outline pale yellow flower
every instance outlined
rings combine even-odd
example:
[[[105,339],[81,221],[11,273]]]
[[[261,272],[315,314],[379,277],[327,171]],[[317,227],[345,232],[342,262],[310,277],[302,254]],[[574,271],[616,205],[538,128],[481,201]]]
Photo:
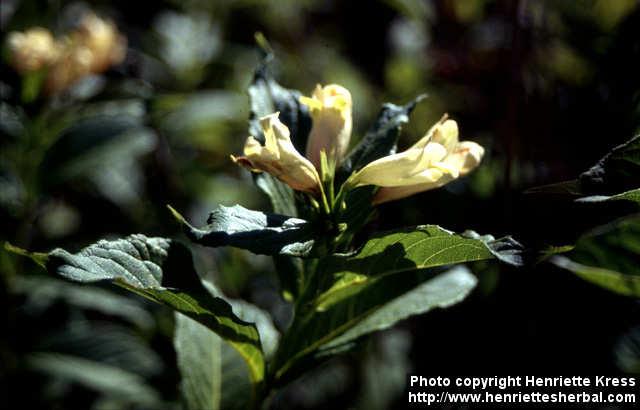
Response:
[[[329,159],[339,163],[343,157],[348,147],[352,129],[352,101],[350,92],[342,86],[334,84],[323,87],[318,84],[311,97],[300,96],[300,102],[308,106],[312,117],[313,122],[306,149],[306,156],[316,168],[320,169],[320,152],[324,151]]]
[[[59,46],[49,30],[39,27],[35,27],[23,32],[13,32],[9,33],[7,40],[10,64],[20,73],[25,73],[39,70],[44,67],[52,63],[59,55],[60,51]]]
[[[59,39],[55,39],[48,30],[38,27],[22,32],[11,33],[8,38],[11,65],[19,72],[23,73],[43,69],[47,70],[45,86],[45,91],[49,94],[54,94],[68,87],[78,80],[87,75],[100,73],[123,61],[126,53],[126,38],[119,33],[115,25],[110,21],[102,19],[92,13],[86,13],[82,19],[77,29]]]
[[[72,35],[72,41],[80,47],[84,47],[91,52],[90,71],[96,73],[105,71],[112,66],[121,63],[124,59],[126,52],[126,38],[119,33],[116,26],[110,21],[101,18],[92,13],[87,13],[82,19],[78,28]]]
[[[69,38],[63,40],[66,44],[62,46],[60,55],[54,63],[49,68],[46,80],[45,86],[47,94],[54,94],[65,89],[81,78],[90,75],[93,56],[90,50],[86,47],[76,44],[72,44]]]
[[[428,131],[426,135],[406,151],[384,157],[372,162],[356,173],[349,182],[352,186],[375,185],[381,187],[374,199],[374,203],[381,203],[405,197],[420,192],[440,187],[453,180],[470,172],[479,164],[485,151],[479,144],[469,141],[458,142],[458,126],[454,120],[448,120],[445,116]]]
[[[316,194],[320,192],[320,179],[316,169],[311,162],[302,156],[295,148],[290,138],[290,130],[278,119],[279,113],[274,113],[261,118],[260,124],[265,137],[265,144],[261,145],[253,136],[249,136],[244,147],[244,157],[231,157],[235,162],[256,172],[263,171],[269,173],[296,190]]]

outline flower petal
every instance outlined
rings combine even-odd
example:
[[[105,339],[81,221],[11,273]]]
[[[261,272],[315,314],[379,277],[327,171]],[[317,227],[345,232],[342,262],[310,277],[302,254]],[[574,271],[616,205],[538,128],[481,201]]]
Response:
[[[345,88],[335,84],[324,86],[317,85],[311,97],[300,97],[300,102],[308,106],[312,116],[313,124],[307,143],[306,155],[316,168],[320,168],[320,152],[324,151],[328,156],[339,162],[344,155],[349,144],[352,128],[352,102],[350,92]]]
[[[263,171],[271,174],[294,189],[315,194],[319,192],[320,186],[320,179],[314,166],[295,149],[290,139],[290,133],[287,127],[278,118],[279,112],[260,118],[260,123],[265,136],[265,145],[263,146],[252,136],[248,137],[244,149],[244,156],[232,159],[239,165],[249,168],[253,171]]]

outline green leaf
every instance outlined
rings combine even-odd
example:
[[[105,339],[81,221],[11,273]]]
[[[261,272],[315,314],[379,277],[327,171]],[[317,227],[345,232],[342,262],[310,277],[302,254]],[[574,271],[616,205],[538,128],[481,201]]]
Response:
[[[269,65],[273,58],[271,51],[263,47],[263,57],[255,71],[253,80],[248,89],[250,101],[249,133],[264,144],[264,136],[258,120],[262,117],[276,112],[280,113],[279,118],[290,130],[292,142],[298,151],[302,153],[306,151],[307,138],[312,126],[312,121],[307,107],[299,102],[299,98],[302,94],[297,90],[284,88],[276,82],[271,73]],[[286,215],[295,216],[297,215],[294,193],[290,187],[268,174],[254,174],[256,183],[260,189],[270,197],[274,212]]]
[[[510,236],[508,236],[496,239],[492,234],[481,235],[471,230],[467,230],[461,235],[473,239],[477,239],[485,243],[485,244],[494,257],[503,262],[509,264],[516,266],[521,266],[525,264],[525,252],[522,245]]]
[[[572,251],[561,256],[557,255],[552,257],[549,261],[562,268],[567,269],[584,279],[602,287],[621,294],[634,297],[640,297],[640,268],[637,261],[640,254],[640,214],[636,214],[596,229],[580,238],[576,243]]]
[[[49,149],[41,167],[44,176],[47,182],[54,184],[60,183],[70,178],[93,175],[97,169],[104,171],[112,162],[135,158],[153,149],[155,142],[155,135],[147,128],[143,127],[143,118],[137,114],[122,113],[117,115],[98,115],[80,119],[63,131],[54,145]]]
[[[246,363],[236,350],[232,348],[217,335],[196,322],[181,314],[176,314],[176,327],[174,339],[179,369],[181,374],[181,391],[186,408],[198,410],[203,409],[246,409],[250,403],[251,397],[251,384]]]
[[[248,90],[251,110],[249,124],[249,133],[263,143],[264,137],[259,122],[259,118],[276,112],[280,113],[279,118],[290,130],[292,142],[299,152],[305,153],[308,135],[311,129],[312,121],[307,107],[298,100],[301,94],[298,90],[287,89],[278,84],[273,77],[269,69],[269,63],[274,59],[271,54],[267,52],[256,69],[253,80]]]
[[[425,225],[396,231],[378,233],[369,239],[355,255],[334,255],[324,259],[322,269],[325,275],[338,273],[339,275],[352,274],[371,276],[386,275],[421,269],[494,258],[517,265],[521,263],[522,245],[510,238],[503,238],[495,241],[492,236],[481,236],[474,233],[476,237],[468,237],[470,233],[459,235],[435,225]]]
[[[595,203],[609,201],[627,201],[634,202],[640,206],[640,188],[613,195],[596,195],[584,197],[576,199],[576,202],[583,203]]]
[[[369,130],[358,144],[347,156],[342,163],[339,172],[345,180],[352,172],[357,171],[372,161],[391,154],[395,151],[402,124],[408,123],[409,115],[413,110],[418,102],[426,97],[422,95],[402,107],[389,103],[384,104],[376,120]]]
[[[222,379],[222,386],[221,409],[230,410],[243,410],[249,408],[251,401],[251,384],[246,363],[241,357],[236,350],[231,348],[228,343],[222,343],[221,350],[221,361],[222,363],[221,372],[224,376]]]
[[[215,410],[220,409],[222,377],[221,370],[221,346],[223,342],[215,333],[188,317],[176,312],[175,317],[176,324],[174,338],[174,345],[177,357],[177,363],[181,376],[180,388],[183,401],[187,410],[198,410],[202,409]]]
[[[425,313],[436,308],[446,308],[463,300],[473,289],[477,285],[477,280],[470,270],[464,266],[460,265],[423,283],[406,293],[388,302],[344,333],[326,344],[320,349],[333,348],[359,338],[369,333],[389,328],[398,322],[412,316]]]
[[[640,135],[637,135],[628,141],[614,148],[595,165],[587,171],[580,175],[579,180],[582,190],[587,193],[600,194],[610,194],[628,190],[640,186]]]
[[[147,377],[158,375],[163,371],[163,360],[147,343],[148,341],[125,326],[112,323],[112,322],[90,321],[80,318],[72,318],[65,325],[58,328],[54,332],[41,337],[36,346],[36,350],[62,354],[66,354],[112,366]]]
[[[277,383],[285,383],[312,364],[316,364],[330,356],[349,349],[348,343],[370,331],[374,331],[377,325],[384,327],[384,313],[380,318],[380,322],[376,323],[375,316],[372,322],[366,322],[363,328],[352,333],[347,333],[378,311],[383,310],[385,305],[404,295],[437,276],[435,270],[418,270],[408,271],[400,275],[391,275],[369,278],[356,283],[351,292],[323,309],[314,309],[297,315],[290,329],[284,336],[274,362],[275,378]],[[431,304],[431,301],[424,301],[425,305]],[[338,338],[338,344],[331,343]],[[348,335],[343,339],[339,339],[343,335]],[[409,307],[407,315],[411,314]]]
[[[138,300],[120,295],[106,289],[85,285],[80,285],[48,276],[15,276],[13,283],[13,291],[24,294],[26,298],[25,306],[40,311],[46,311],[56,300],[61,299],[70,304],[85,309],[89,309],[101,312],[103,314],[119,317],[129,321],[142,329],[148,329],[153,323],[153,318],[143,307]]]
[[[294,190],[271,175],[272,174],[264,173],[254,173],[254,180],[256,184],[270,199],[274,213],[296,217],[298,214],[295,202]]]
[[[367,241],[359,251],[352,255],[332,255],[321,260],[315,276],[318,281],[310,281],[299,303],[297,314],[291,328],[283,338],[281,348],[276,357],[276,378],[288,378],[292,368],[298,367],[297,362],[311,355],[323,346],[335,347],[332,341],[344,335],[384,305],[401,296],[434,277],[438,267],[467,262],[490,259],[499,259],[518,264],[520,260],[521,245],[512,240],[491,241],[489,237],[471,238],[455,234],[436,226],[428,225],[404,230],[379,234]],[[468,280],[460,282],[458,298],[474,286]],[[435,299],[432,306],[447,305],[441,299]],[[367,324],[362,332],[375,326]],[[352,337],[346,337],[341,343],[347,342]],[[353,331],[356,336],[361,331]]]
[[[218,335],[183,315],[176,314],[176,331],[174,342],[178,356],[178,364],[182,377],[182,394],[188,409],[235,409],[246,408],[251,399],[251,387],[247,367],[238,353],[230,351],[227,344]],[[254,323],[259,331],[262,348],[268,358],[275,350],[279,339],[279,335],[269,315],[257,307],[242,300],[225,299],[232,307],[235,314],[243,320]],[[213,297],[223,297],[218,289],[211,282],[203,281],[203,285]]]
[[[113,396],[126,402],[149,408],[158,408],[162,404],[159,394],[145,383],[144,379],[133,373],[111,366],[85,359],[72,356],[52,353],[35,353],[28,356],[26,360],[28,366],[35,370],[48,374],[58,381],[77,383],[108,396]]]
[[[134,234],[126,238],[108,241],[102,240],[85,248],[76,254],[72,254],[62,249],[55,249],[49,253],[46,262],[46,270],[77,282],[91,282],[109,280],[133,292],[165,305],[194,319],[218,334],[236,348],[249,365],[252,381],[257,384],[263,381],[265,367],[260,338],[255,326],[240,319],[233,313],[231,305],[222,298],[214,297],[204,288],[193,266],[189,249],[169,239]],[[37,260],[43,261],[41,255]]]
[[[579,203],[593,203],[623,200],[638,203],[640,195],[638,187],[640,183],[640,134],[614,148],[592,167],[580,175],[578,179],[536,187],[527,190],[526,194],[544,195],[556,198],[566,197]]]
[[[210,213],[206,226],[202,228],[196,228],[185,221],[183,217],[170,207],[174,215],[183,226],[187,236],[194,242],[211,247],[232,246],[249,250],[253,253],[271,255],[278,254],[303,257],[309,255],[313,249],[315,233],[313,228],[309,222],[299,219],[282,215],[265,213],[246,209],[238,205],[227,207],[221,205],[215,210]]]

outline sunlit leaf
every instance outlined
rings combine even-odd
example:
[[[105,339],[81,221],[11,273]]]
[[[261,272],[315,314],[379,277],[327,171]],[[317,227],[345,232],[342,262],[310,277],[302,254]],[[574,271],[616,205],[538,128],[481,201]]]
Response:
[[[270,255],[279,254],[294,256],[308,256],[313,249],[315,233],[313,228],[309,222],[296,218],[276,214],[272,214],[255,211],[237,205],[232,207],[220,206],[210,213],[206,226],[202,228],[196,228],[186,222],[182,216],[172,209],[173,214],[182,225],[187,236],[194,242],[211,247],[232,246],[249,250],[254,253]]]
[[[554,256],[549,260],[558,266],[569,270],[582,278],[614,292],[629,296],[640,297],[640,265],[638,265],[638,257],[640,253],[640,215],[635,215],[614,222],[605,226],[596,229],[580,238],[569,253]]]
[[[322,346],[334,347],[333,341],[337,339],[344,343],[360,335],[386,326],[384,314],[359,330],[354,330],[353,337],[340,338],[386,304],[434,278],[438,267],[473,261],[492,259],[501,259],[518,264],[521,259],[517,256],[522,250],[521,245],[512,240],[490,241],[487,237],[471,238],[455,234],[436,226],[429,225],[399,231],[380,233],[365,243],[359,251],[352,255],[332,255],[321,260],[316,273],[317,282],[310,282],[302,298],[303,302],[289,332],[284,336],[276,360],[279,377],[285,377],[291,367],[295,368],[296,362],[314,353]],[[475,286],[475,279],[471,279],[466,271],[462,273],[458,272],[421,289],[430,292],[444,283],[459,291],[455,295],[443,293],[446,300],[432,297],[419,307],[406,304],[406,315],[436,306],[445,306],[461,299]]]
[[[389,328],[398,322],[411,316],[425,313],[435,308],[445,308],[459,302],[465,298],[476,285],[477,280],[465,266],[456,266],[450,270],[423,283],[406,293],[388,302],[344,333],[322,347],[322,349],[331,348],[347,343],[369,333]]]
[[[123,239],[109,241],[102,240],[74,254],[61,249],[56,249],[48,253],[45,261],[40,253],[37,257],[37,261],[44,262],[48,271],[78,282],[91,282],[109,280],[133,292],[170,307],[192,318],[218,334],[236,348],[248,363],[254,383],[259,383],[263,380],[265,367],[259,336],[255,326],[240,319],[233,313],[232,308],[224,299],[212,296],[204,287],[193,267],[190,253],[188,249],[176,242],[167,239],[136,234]]]

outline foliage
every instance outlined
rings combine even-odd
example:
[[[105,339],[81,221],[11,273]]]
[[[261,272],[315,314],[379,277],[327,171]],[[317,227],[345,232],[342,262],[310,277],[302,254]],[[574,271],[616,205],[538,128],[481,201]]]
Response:
[[[164,2],[121,10],[122,4],[100,5],[100,16],[128,40],[128,50],[106,66],[84,72],[55,90],[48,67],[27,73],[13,61],[10,30],[23,31],[35,25],[49,28],[66,51],[88,40],[77,40],[78,18],[89,10],[86,4],[42,6],[26,0],[8,2],[2,13],[3,64],[0,68],[0,215],[3,222],[0,277],[6,322],[14,331],[0,342],[7,392],[17,395],[28,386],[24,407],[194,409],[328,407],[388,408],[403,390],[403,375],[414,369],[479,369],[497,357],[546,371],[548,363],[586,363],[580,354],[588,350],[590,369],[638,373],[637,326],[640,172],[637,97],[637,6],[626,0],[588,2],[580,5],[523,3],[516,14],[508,5],[490,1],[372,2],[368,15],[371,32],[361,32],[350,22],[363,16],[348,3],[286,2]],[[297,192],[271,174],[238,172],[227,156],[241,151],[241,138],[248,134],[265,143],[259,118],[275,112],[290,131],[294,147],[303,154],[315,120],[301,98],[315,81],[344,83],[353,95],[354,142],[341,162],[325,157],[320,167],[321,196]],[[486,155],[477,171],[440,189],[394,203],[375,205],[377,186],[348,187],[349,178],[366,165],[412,144],[446,109],[460,121],[462,136],[471,136],[485,147]],[[584,331],[585,306],[597,305],[608,322]],[[274,48],[259,34],[260,56],[258,62],[250,34],[256,26],[266,30]],[[543,292],[552,314],[528,312]],[[548,345],[551,332],[559,342]]]

